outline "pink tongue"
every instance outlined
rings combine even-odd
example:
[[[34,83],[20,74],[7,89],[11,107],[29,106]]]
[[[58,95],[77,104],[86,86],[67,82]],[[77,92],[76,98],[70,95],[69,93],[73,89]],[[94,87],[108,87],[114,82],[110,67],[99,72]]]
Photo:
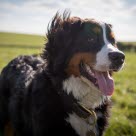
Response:
[[[95,72],[96,77],[98,82],[99,88],[101,90],[104,95],[106,95],[111,96],[114,90],[114,82],[112,78],[111,77],[108,72]]]

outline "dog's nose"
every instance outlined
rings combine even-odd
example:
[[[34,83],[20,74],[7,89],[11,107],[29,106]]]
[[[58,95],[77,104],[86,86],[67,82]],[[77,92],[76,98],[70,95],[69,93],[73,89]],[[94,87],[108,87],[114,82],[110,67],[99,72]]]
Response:
[[[108,56],[109,54],[109,58],[112,62],[113,63],[117,64],[115,65],[120,65],[124,63],[125,56],[123,52],[119,52],[115,51],[117,52],[113,51],[115,52],[109,52]]]

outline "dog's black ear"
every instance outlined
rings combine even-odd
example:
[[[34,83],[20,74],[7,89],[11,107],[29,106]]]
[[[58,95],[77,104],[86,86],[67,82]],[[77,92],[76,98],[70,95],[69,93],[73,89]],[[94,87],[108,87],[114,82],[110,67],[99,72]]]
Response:
[[[113,27],[112,24],[108,24],[111,29]]]
[[[76,32],[78,32],[78,29],[79,31],[82,25],[82,20],[81,19],[77,17],[72,17],[74,18],[68,18],[66,22],[65,20],[63,23],[63,29],[67,31]]]
[[[72,25],[75,26],[73,25],[81,26],[82,22],[82,20],[81,19],[77,17],[73,17],[71,20],[71,25]]]
[[[78,31],[82,26],[83,22],[80,18],[76,17],[73,17],[71,21],[71,30],[74,31]]]

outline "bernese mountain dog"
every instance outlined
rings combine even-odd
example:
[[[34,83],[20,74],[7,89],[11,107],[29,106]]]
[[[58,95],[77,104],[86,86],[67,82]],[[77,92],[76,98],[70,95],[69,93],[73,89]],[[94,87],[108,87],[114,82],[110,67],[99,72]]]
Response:
[[[40,56],[20,56],[12,60],[2,71],[0,77],[0,127],[4,136],[78,136],[102,136],[105,129],[108,123],[110,103],[111,103],[110,98],[114,90],[114,82],[112,77],[112,73],[121,70],[123,66],[125,58],[124,53],[117,48],[115,37],[111,25],[94,19],[82,19],[78,17],[70,17],[70,13],[65,11],[62,16],[57,12],[48,27],[47,40],[43,51]]]

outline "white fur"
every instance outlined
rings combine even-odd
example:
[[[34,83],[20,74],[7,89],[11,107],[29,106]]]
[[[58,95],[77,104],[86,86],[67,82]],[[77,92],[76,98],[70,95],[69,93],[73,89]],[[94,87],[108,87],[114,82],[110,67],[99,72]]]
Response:
[[[97,136],[99,132],[97,131],[98,127],[97,124],[94,126],[89,125],[86,121],[78,116],[74,113],[71,114],[69,114],[69,117],[65,120],[69,123],[70,123],[73,128],[77,133],[78,134],[81,136],[86,136],[86,133],[91,130],[96,133]],[[101,112],[96,112],[97,118],[102,118],[103,116]],[[91,117],[87,120],[90,122],[90,125],[93,121]]]
[[[103,35],[104,43],[105,43],[103,47],[96,55],[96,63],[94,67],[94,69],[98,70],[99,71],[105,71],[109,70],[109,66],[111,65],[111,61],[109,60],[108,53],[112,51],[114,51],[122,53],[124,52],[122,52],[116,48],[107,40],[106,33],[106,27],[105,23],[101,23],[101,26],[103,30]]]
[[[94,132],[98,132],[95,130],[95,127],[90,125],[83,119],[78,116],[74,113],[70,114],[69,115],[69,116],[66,120],[67,122],[71,124],[71,125],[77,133],[78,135],[82,136],[86,136],[86,133],[91,130],[96,131]],[[91,120],[93,119],[89,118],[90,123],[93,121]]]
[[[102,95],[101,91],[99,91],[99,89],[94,86],[89,80],[81,76],[82,77],[74,77],[73,75],[64,81],[63,82],[63,88],[65,92],[66,90],[67,94],[73,93],[71,94],[78,100],[87,108],[94,108],[100,105],[101,105],[105,98],[107,98],[106,96]]]
[[[98,127],[97,124],[94,126],[89,125],[95,120],[92,120],[91,116],[88,120],[89,123],[90,121],[90,124],[85,121],[85,120],[78,116],[74,113],[71,114],[69,114],[69,117],[65,120],[69,123],[70,123],[73,128],[77,133],[78,134],[81,136],[86,136],[86,133],[90,131],[91,130],[97,134],[95,135],[99,135],[99,132],[97,131]],[[101,112],[96,112],[97,118],[102,118],[103,116]]]

